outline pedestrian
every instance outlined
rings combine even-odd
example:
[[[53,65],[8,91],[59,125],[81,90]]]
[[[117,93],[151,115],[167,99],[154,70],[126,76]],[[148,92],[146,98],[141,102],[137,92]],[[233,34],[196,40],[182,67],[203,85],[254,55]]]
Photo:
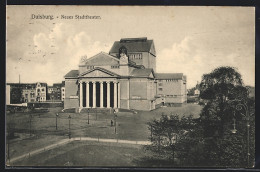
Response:
[[[111,120],[111,128],[113,125],[113,120]]]

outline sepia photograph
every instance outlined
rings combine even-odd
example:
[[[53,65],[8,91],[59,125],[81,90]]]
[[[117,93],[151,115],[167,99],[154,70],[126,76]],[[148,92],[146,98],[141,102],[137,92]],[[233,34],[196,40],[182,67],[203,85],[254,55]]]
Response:
[[[255,7],[223,6],[96,6],[80,5],[76,6],[56,5],[6,5],[6,63],[5,162],[6,168],[23,168],[34,167],[53,168],[75,167],[86,168],[202,168],[255,168]]]

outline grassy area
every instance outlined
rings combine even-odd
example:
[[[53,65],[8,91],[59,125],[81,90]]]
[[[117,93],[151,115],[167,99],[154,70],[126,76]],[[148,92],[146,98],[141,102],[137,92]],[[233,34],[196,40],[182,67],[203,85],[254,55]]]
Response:
[[[121,144],[119,143],[115,144],[107,143],[103,143],[79,141],[75,141],[60,147],[42,153],[29,158],[26,158],[20,161],[18,161],[11,165],[18,166],[73,166],[96,167],[105,167],[105,166],[109,167],[116,166],[127,167],[131,167],[136,166],[133,160],[143,156],[144,154],[143,150],[141,146],[135,145]]]
[[[167,115],[174,114],[179,114],[180,116],[192,114],[196,117],[199,117],[199,114],[202,107],[194,104],[188,104],[181,107],[167,107],[161,108],[148,112],[140,111],[136,114],[125,112],[119,112],[117,115],[117,134],[115,134],[115,127],[111,125],[111,120],[114,120],[114,115],[107,112],[99,113],[91,112],[89,116],[89,125],[88,122],[88,113],[61,113],[62,108],[50,108],[50,112],[46,113],[23,113],[7,114],[7,126],[11,126],[11,130],[14,130],[16,138],[9,140],[10,154],[11,158],[16,157],[20,155],[36,149],[41,148],[65,138],[68,138],[69,128],[69,121],[68,117],[71,116],[70,123],[71,137],[89,137],[112,138],[131,140],[148,140],[150,133],[147,127],[147,122],[155,118],[158,119],[163,114]],[[60,113],[57,119],[57,131],[56,128],[56,113]]]

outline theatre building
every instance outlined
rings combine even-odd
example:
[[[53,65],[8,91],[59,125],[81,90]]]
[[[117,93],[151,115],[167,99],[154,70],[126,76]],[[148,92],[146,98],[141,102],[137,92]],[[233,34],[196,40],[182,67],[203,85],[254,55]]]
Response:
[[[158,106],[167,104],[171,105],[184,103],[187,101],[186,90],[186,76],[181,73],[156,73],[156,53],[153,40],[147,40],[147,38],[128,38],[115,41],[112,47],[108,53],[101,52],[90,58],[82,58],[80,62],[78,70],[72,70],[65,75],[65,91],[64,109],[75,108],[80,110],[84,108],[117,108],[143,110],[153,110]]]

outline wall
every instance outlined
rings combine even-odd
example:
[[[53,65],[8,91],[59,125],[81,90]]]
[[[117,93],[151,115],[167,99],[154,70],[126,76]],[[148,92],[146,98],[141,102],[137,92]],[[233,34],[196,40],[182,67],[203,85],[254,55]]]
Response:
[[[156,57],[153,55],[149,53],[148,56],[149,59],[148,66],[149,64],[148,68],[153,68],[154,72],[156,72]]]
[[[64,105],[64,109],[71,108],[79,107],[79,99],[75,97],[78,96],[78,88],[77,79],[65,79],[65,90],[66,90],[65,94]]]
[[[6,105],[9,105],[10,103],[10,93],[11,89],[10,91],[10,85],[6,85]]]
[[[147,99],[150,100],[154,100],[154,99],[156,95],[156,88],[155,81],[150,79],[149,79],[147,83]]]
[[[64,101],[64,109],[75,108],[79,108],[79,101],[80,100],[76,99],[65,98]]]
[[[158,93],[158,94],[167,95],[181,95],[182,80],[175,80],[167,82],[166,80],[159,80],[157,83],[158,85],[157,84],[158,91],[157,89]],[[164,89],[161,91],[158,89],[160,88]],[[162,84],[162,86],[160,86],[160,82]],[[159,81],[163,81],[161,82]]]
[[[131,78],[130,81],[130,99],[134,99],[136,98],[141,99],[145,99],[146,101],[147,97],[147,79],[145,78]]]
[[[118,82],[120,82],[120,107],[123,109],[129,109],[129,80],[127,79],[122,79]]]
[[[186,85],[187,87],[186,81],[182,81],[182,86],[181,90],[182,96],[182,103],[188,102],[187,101],[187,90]]]
[[[183,103],[187,101],[187,97],[186,82],[181,79],[177,80],[175,80],[169,81],[168,82],[165,80],[157,80],[157,95],[160,96],[165,97],[165,103]],[[160,88],[164,89],[161,91],[158,89]],[[160,103],[159,101],[157,104]],[[161,86],[159,85],[162,84]]]
[[[142,110],[147,111],[151,110],[151,101],[147,100],[130,100],[130,109]]]

